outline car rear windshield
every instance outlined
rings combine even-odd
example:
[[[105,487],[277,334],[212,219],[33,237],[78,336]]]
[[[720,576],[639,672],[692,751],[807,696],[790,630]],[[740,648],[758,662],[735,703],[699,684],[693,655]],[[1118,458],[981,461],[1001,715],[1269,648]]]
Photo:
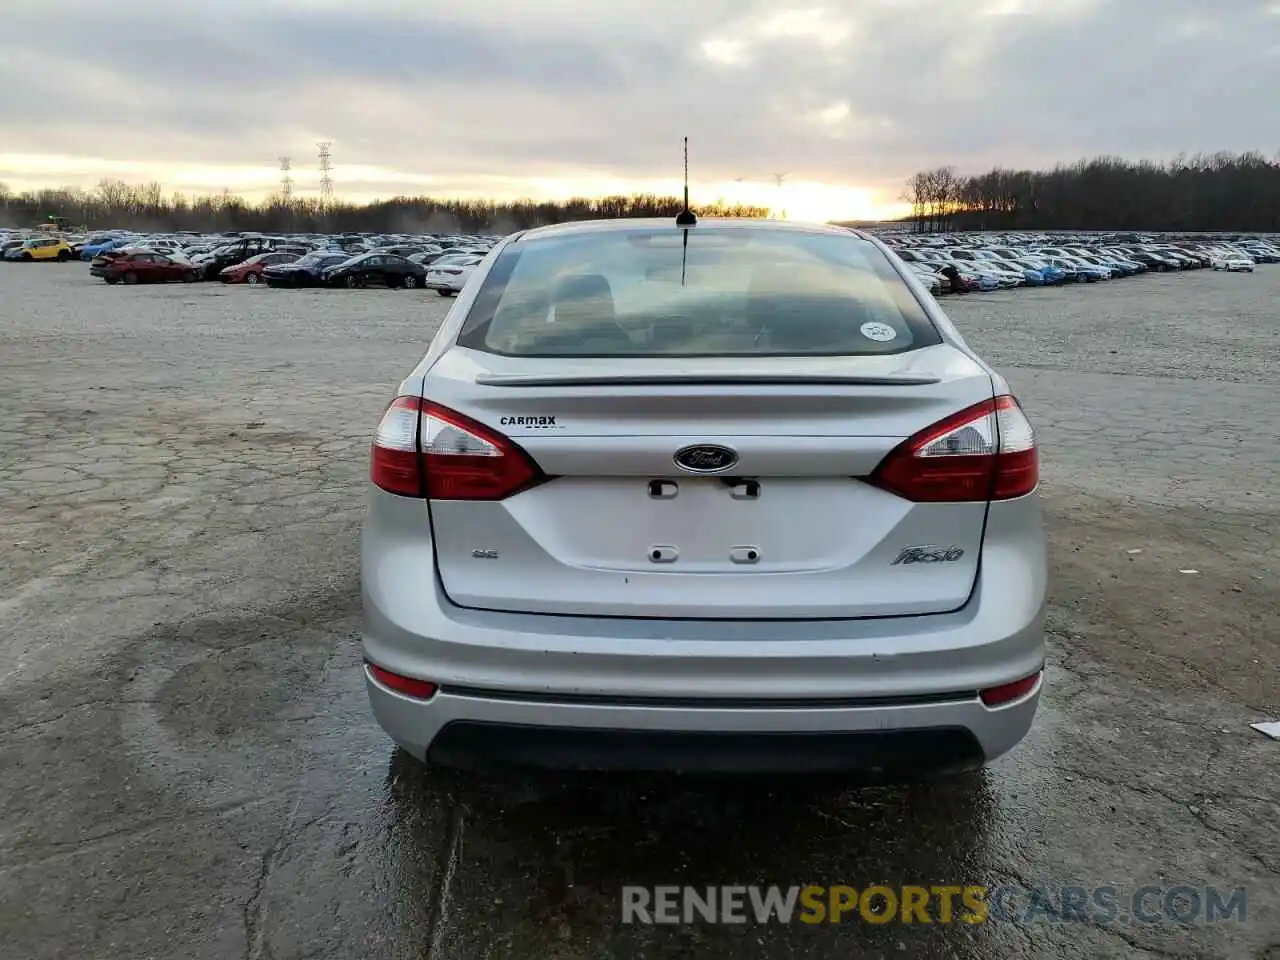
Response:
[[[870,242],[854,235],[793,230],[699,226],[687,231],[670,228],[602,231],[512,242],[500,253],[484,281],[458,339],[459,345],[489,353],[516,356],[845,356],[899,353],[940,342],[940,337],[918,300],[884,255]]]

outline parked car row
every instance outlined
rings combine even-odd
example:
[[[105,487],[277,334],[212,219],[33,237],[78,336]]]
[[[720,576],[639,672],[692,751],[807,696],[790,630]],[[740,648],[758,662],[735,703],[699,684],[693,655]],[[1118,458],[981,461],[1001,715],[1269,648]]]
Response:
[[[90,274],[110,284],[125,283],[218,281],[277,287],[378,287],[434,289],[443,296],[455,295],[498,238],[468,235],[388,235],[336,236],[194,235],[144,236],[121,233],[85,237],[78,247],[62,240],[59,258],[65,260],[77,255],[90,260]]]
[[[1154,237],[1121,236],[961,235],[943,236],[885,236],[886,242],[933,293],[969,292],[1081,282],[1096,282],[1145,273],[1209,268],[1237,272],[1251,272],[1257,263],[1280,263],[1280,245],[1260,238],[1208,240],[1164,240]]]
[[[220,281],[277,287],[426,288],[445,296],[457,294],[498,238],[491,236],[440,234],[283,235],[108,232],[81,236],[36,233],[13,236],[0,231],[0,257],[7,261],[69,260],[78,257],[91,261],[90,274],[109,283]],[[896,234],[890,229],[881,235],[933,294],[1103,281],[1145,273],[1206,268],[1234,272],[1251,272],[1258,263],[1280,263],[1280,241],[1260,237],[1176,238],[1134,234],[972,234],[928,235]]]
[[[419,288],[435,289],[441,296],[450,296],[460,291],[473,270],[484,258],[478,254],[445,255],[428,267],[407,257],[382,253],[365,253],[354,256],[323,251],[305,253],[274,251],[254,254],[246,260],[218,269],[217,278],[223,282],[276,287]],[[208,268],[175,254],[163,254],[144,249],[122,248],[96,256],[90,267],[90,275],[103,279],[106,283],[195,282],[203,278]]]

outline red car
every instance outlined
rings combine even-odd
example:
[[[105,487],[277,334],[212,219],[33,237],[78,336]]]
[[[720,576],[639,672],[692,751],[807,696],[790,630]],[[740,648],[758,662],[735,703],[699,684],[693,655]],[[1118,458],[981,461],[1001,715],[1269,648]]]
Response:
[[[153,252],[140,251],[126,253],[109,257],[99,257],[93,261],[90,271],[91,276],[101,277],[107,284],[114,284],[122,281],[127,284],[143,282],[167,282],[172,281],[193,282],[197,279],[195,269],[191,263]]]
[[[251,257],[243,262],[226,267],[219,272],[219,280],[225,283],[246,283],[254,285],[264,282],[263,271],[267,266],[291,263],[300,258],[298,253],[265,252]]]

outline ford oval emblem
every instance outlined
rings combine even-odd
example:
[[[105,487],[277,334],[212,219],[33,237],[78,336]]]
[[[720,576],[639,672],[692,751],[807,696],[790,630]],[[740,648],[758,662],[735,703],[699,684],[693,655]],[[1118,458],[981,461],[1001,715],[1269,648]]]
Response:
[[[729,470],[739,462],[739,455],[733,449],[713,444],[698,444],[681,448],[674,455],[673,459],[676,466],[687,472],[697,474],[713,474]]]

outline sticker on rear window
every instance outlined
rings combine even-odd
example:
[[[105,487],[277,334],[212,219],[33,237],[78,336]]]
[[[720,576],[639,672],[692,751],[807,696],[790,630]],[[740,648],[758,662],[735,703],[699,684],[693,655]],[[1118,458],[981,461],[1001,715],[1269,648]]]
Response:
[[[862,324],[860,328],[862,335],[872,340],[880,342],[885,342],[893,340],[897,337],[897,331],[891,326],[885,323],[879,322],[870,322]]]

